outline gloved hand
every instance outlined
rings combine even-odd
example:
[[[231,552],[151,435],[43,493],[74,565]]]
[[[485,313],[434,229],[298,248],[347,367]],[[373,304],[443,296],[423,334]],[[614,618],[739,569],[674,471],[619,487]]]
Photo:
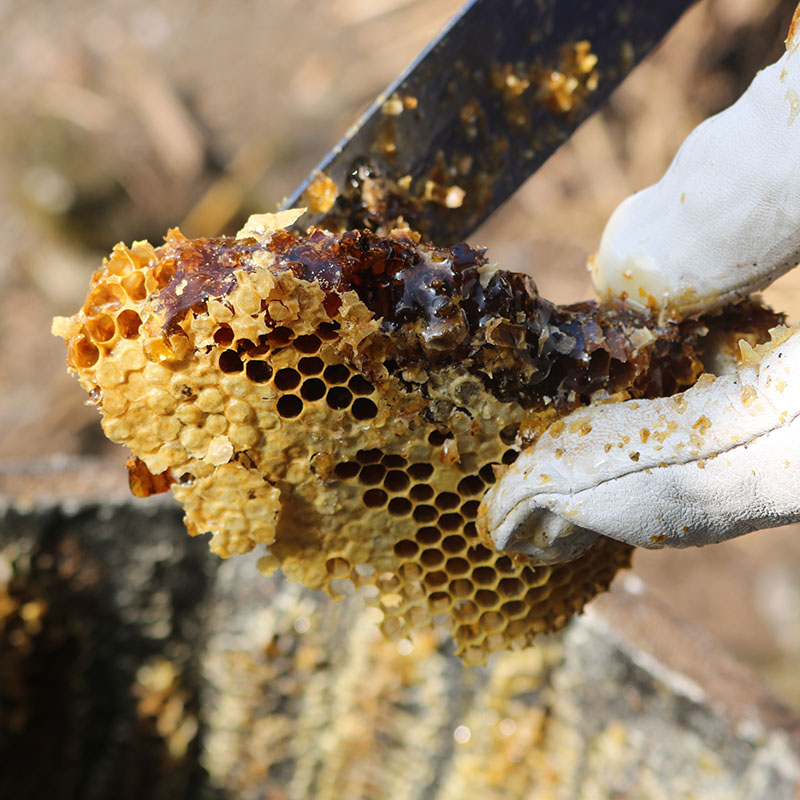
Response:
[[[601,534],[642,547],[685,547],[716,542],[758,529],[800,521],[800,373],[800,329],[778,329],[769,344],[753,349],[743,341],[735,375],[704,376],[694,387],[675,397],[587,407],[576,411],[521,454],[484,500],[483,510],[489,533],[498,548],[521,551],[543,562],[566,561],[586,551]],[[736,104],[701,124],[684,143],[661,182],[628,198],[612,215],[590,268],[600,296],[659,309],[663,317],[674,321],[736,300],[766,286],[800,260],[800,9],[798,5],[782,59],[760,72]]]

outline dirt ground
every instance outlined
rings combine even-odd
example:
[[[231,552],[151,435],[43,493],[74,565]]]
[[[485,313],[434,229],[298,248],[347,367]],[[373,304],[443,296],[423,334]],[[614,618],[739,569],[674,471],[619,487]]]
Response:
[[[455,0],[250,0],[234,4],[220,0],[106,1],[0,0],[0,282],[0,458],[5,470],[30,461],[80,455],[103,459],[122,476],[123,452],[104,441],[94,409],[85,406],[82,390],[65,374],[63,344],[49,335],[51,316],[74,312],[83,299],[91,272],[117,240],[159,239],[176,222],[189,236],[234,231],[250,212],[270,210],[297,184],[379,90],[406,65],[460,4]],[[758,69],[778,57],[793,8],[791,0],[705,0],[688,13],[663,45],[618,91],[608,109],[588,122],[495,217],[471,238],[506,268],[532,272],[543,295],[555,301],[580,300],[592,295],[584,265],[610,212],[627,194],[657,179],[692,126],[734,100]],[[634,569],[668,604],[709,629],[768,680],[783,697],[800,709],[800,529],[796,526],[699,551],[639,554]],[[768,300],[800,320],[800,269],[767,291]]]

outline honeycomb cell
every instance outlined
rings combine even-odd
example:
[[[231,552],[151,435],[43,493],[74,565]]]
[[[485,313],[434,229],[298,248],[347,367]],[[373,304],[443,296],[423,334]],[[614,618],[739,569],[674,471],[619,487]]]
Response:
[[[415,537],[418,542],[423,545],[433,545],[441,539],[441,533],[438,528],[430,526],[424,527],[417,530]]]
[[[527,613],[527,608],[524,602],[517,600],[513,601],[507,602],[501,606],[501,613],[508,619],[516,619],[523,616]]]
[[[504,427],[499,433],[499,437],[502,443],[508,446],[515,444],[519,430],[519,425],[514,424]]]
[[[467,574],[470,570],[470,563],[464,558],[455,557],[447,560],[446,567],[448,574],[457,576]]]
[[[456,602],[453,609],[454,617],[461,622],[470,622],[478,618],[480,613],[478,607],[471,601],[467,600]],[[452,591],[457,596],[466,596],[472,593],[472,588],[469,582],[461,581],[456,581],[455,584],[459,584],[458,591]],[[464,584],[468,585],[465,592],[464,588]],[[453,584],[451,584],[451,592],[453,588]]]
[[[462,526],[464,521],[462,516],[457,513],[447,513],[445,514],[441,514],[438,520],[437,525],[444,531],[454,531],[460,529]]]
[[[288,418],[294,418],[300,415],[303,409],[303,402],[300,397],[290,394],[286,394],[279,398],[276,405],[277,410],[281,417]]]
[[[529,586],[540,586],[543,582],[551,580],[552,575],[552,568],[544,566],[533,568],[526,565],[521,572],[521,579]],[[556,576],[555,582],[558,582],[558,577]]]
[[[513,464],[516,460],[519,454],[517,450],[509,449],[503,454],[502,459],[502,463],[507,466]]]
[[[440,550],[434,548],[430,548],[423,551],[420,556],[420,560],[424,567],[429,568],[439,567],[444,562],[444,557]]]
[[[476,568],[472,572],[472,579],[475,584],[483,586],[494,586],[497,581],[497,573],[491,566],[484,566]]]
[[[315,356],[302,358],[298,361],[297,368],[300,373],[305,376],[311,376],[320,374],[324,368],[324,363],[322,359]]]
[[[485,485],[482,479],[477,475],[469,475],[461,480],[458,485],[458,492],[460,496],[467,496],[481,494],[484,492]]]
[[[216,387],[208,387],[199,392],[194,402],[197,407],[203,412],[209,414],[214,414],[223,410],[224,406],[224,398],[221,392]]]
[[[388,508],[389,513],[396,517],[408,515],[411,512],[412,506],[411,502],[407,498],[401,497],[395,497],[389,501]]]
[[[139,271],[135,271],[129,275],[123,276],[120,281],[120,284],[131,301],[138,303],[144,300],[147,294],[145,283],[145,277],[143,273]]]
[[[86,369],[93,367],[97,362],[99,358],[99,350],[87,337],[83,336],[77,338],[72,347],[71,354],[76,367]]]
[[[447,584],[449,579],[448,578],[447,573],[441,570],[427,573],[423,578],[425,585],[431,588],[438,588]]]
[[[402,588],[401,592],[403,597],[410,602],[415,602],[423,599],[426,595],[426,591],[422,584],[415,582],[406,582]],[[404,567],[408,566],[409,567],[413,565],[403,565]]]
[[[400,587],[401,581],[397,574],[391,572],[382,572],[376,579],[376,586],[383,592],[395,592]]]
[[[291,328],[284,326],[279,326],[274,328],[267,333],[267,339],[270,345],[275,348],[286,346],[291,342],[295,335]]]
[[[499,598],[496,592],[484,589],[481,589],[475,592],[475,601],[481,606],[488,608],[493,608],[498,605]]]
[[[327,395],[326,400],[331,409],[342,410],[349,407],[353,399],[352,394],[347,388],[340,386],[336,386],[329,389]]]
[[[498,585],[498,590],[500,594],[506,597],[517,597],[522,595],[524,588],[523,582],[517,578],[502,578]]]
[[[419,580],[424,572],[418,563],[407,563],[400,566],[398,573],[403,580],[411,582]]]
[[[401,469],[407,465],[407,461],[403,456],[395,454],[385,454],[382,459],[382,463],[389,469]]]
[[[273,382],[276,388],[283,392],[291,391],[299,386],[301,379],[300,375],[294,368],[282,368],[276,373]]]
[[[438,447],[444,444],[447,439],[452,437],[451,436],[438,430],[434,430],[429,434],[428,439],[429,444],[434,447]]]
[[[499,573],[504,574],[511,574],[519,572],[518,566],[516,566],[510,557],[504,555],[496,559],[495,566]]]
[[[361,375],[356,374],[352,376],[348,382],[348,386],[354,395],[360,396],[372,394],[375,390],[375,387]]]
[[[436,508],[430,505],[423,504],[415,507],[413,512],[413,516],[416,521],[422,523],[429,523],[438,519],[439,514]]]
[[[453,601],[452,599],[446,591],[440,591],[438,592],[432,592],[428,598],[428,604],[433,612],[439,614],[449,611],[452,605]]]
[[[388,500],[388,495],[381,489],[369,489],[363,495],[363,504],[369,508],[379,508],[385,505]]]
[[[135,339],[139,334],[141,323],[141,319],[138,313],[130,309],[125,309],[119,313],[116,321],[119,332],[122,337],[126,339]]]
[[[460,535],[449,535],[443,539],[441,546],[444,553],[452,554],[460,553],[467,548],[467,541]]]
[[[457,630],[457,635],[460,640],[468,642],[479,638],[483,634],[477,625],[462,625]]]
[[[546,584],[529,589],[525,595],[525,602],[529,607],[533,607],[548,597],[551,591],[551,587]]]
[[[235,449],[240,450],[254,447],[259,440],[259,432],[257,428],[251,425],[241,424],[237,424],[230,427],[228,435],[231,442]]]
[[[377,463],[382,460],[383,454],[381,450],[377,448],[367,449],[358,450],[356,454],[356,460],[361,464],[366,464]]]
[[[338,557],[328,559],[325,564],[326,569],[329,575],[336,578],[342,578],[348,576],[351,568],[349,562],[343,558]]]
[[[361,466],[355,462],[343,462],[336,465],[334,469],[334,474],[341,479],[347,479],[355,477],[359,473]]]
[[[408,559],[415,558],[419,551],[419,547],[417,543],[411,540],[404,539],[397,542],[394,546],[394,552],[399,558]]]
[[[484,631],[495,632],[501,630],[505,624],[505,620],[502,613],[495,611],[492,611],[483,613],[479,620],[480,626]]]
[[[105,343],[113,339],[116,334],[116,324],[114,318],[106,313],[87,321],[87,329],[92,339],[98,343]]]
[[[241,372],[243,369],[243,363],[238,353],[233,350],[224,350],[219,356],[219,369],[224,373],[232,373]]]
[[[410,489],[409,496],[414,502],[423,502],[431,499],[434,495],[434,491],[432,487],[426,484],[416,484]]]
[[[258,360],[251,360],[247,362],[245,370],[247,377],[254,382],[259,383],[267,383],[272,376],[272,368],[267,362]]]
[[[415,627],[420,627],[430,622],[430,613],[423,605],[413,605],[406,612],[407,619]]]
[[[483,482],[488,485],[492,485],[496,482],[495,471],[495,465],[493,462],[482,467],[479,472],[479,475]]]
[[[433,474],[434,470],[433,466],[428,463],[414,463],[407,470],[409,475],[413,480],[422,482],[430,479]]]
[[[160,264],[153,270],[153,276],[156,283],[156,287],[160,290],[165,288],[170,282],[174,276],[175,268],[174,263],[168,261]]]
[[[368,419],[372,419],[377,416],[378,410],[377,405],[371,400],[367,398],[357,398],[353,403],[351,411],[355,419],[362,421]],[[338,391],[338,389],[332,389],[331,392]]]
[[[469,548],[467,552],[467,556],[472,563],[480,563],[493,560],[493,552],[481,544],[477,544]]]
[[[228,324],[221,324],[214,333],[213,338],[216,344],[225,347],[227,347],[231,345],[234,339],[234,333]]]
[[[460,513],[467,519],[475,519],[477,516],[480,503],[476,500],[471,500],[463,504],[460,509]]]
[[[460,500],[459,495],[453,492],[441,492],[436,496],[435,504],[438,509],[443,510],[452,509],[458,507]]]
[[[112,315],[126,304],[127,299],[123,287],[116,283],[107,283],[99,285],[91,291],[84,307],[85,315],[90,318],[105,313]]]
[[[393,469],[388,471],[384,479],[384,486],[389,491],[397,493],[405,491],[408,488],[410,481],[406,473],[400,470]],[[386,457],[382,462],[384,466],[388,466]]]
[[[322,341],[332,341],[338,338],[339,325],[335,322],[321,322],[316,329],[316,333]]]
[[[312,402],[322,399],[325,395],[326,391],[326,386],[322,380],[315,378],[311,378],[304,381],[301,387],[300,393],[302,398],[307,401]]]
[[[366,485],[376,485],[382,482],[386,473],[386,469],[381,463],[373,463],[361,466],[359,477],[360,482]]]
[[[323,374],[326,382],[330,384],[341,384],[346,383],[350,375],[350,370],[345,365],[339,364],[334,364],[326,367]]]
[[[321,343],[320,338],[313,334],[299,336],[294,340],[293,345],[298,352],[306,354],[314,354],[319,350]]]
[[[390,641],[394,641],[401,638],[405,631],[405,624],[402,619],[396,617],[386,616],[380,624],[380,629],[383,635]]]

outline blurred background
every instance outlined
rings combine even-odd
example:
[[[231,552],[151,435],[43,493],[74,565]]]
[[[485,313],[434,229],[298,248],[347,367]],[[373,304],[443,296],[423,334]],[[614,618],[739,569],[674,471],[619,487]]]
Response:
[[[0,0],[0,387],[0,471],[7,475],[80,456],[103,460],[111,480],[125,485],[124,452],[104,440],[95,409],[84,406],[85,394],[65,372],[63,343],[49,335],[51,316],[72,314],[83,301],[91,274],[116,241],[148,238],[155,243],[176,223],[189,236],[233,233],[251,212],[274,210],[371,100],[407,64],[459,6],[458,0],[160,0],[66,0]],[[660,49],[629,78],[603,113],[590,120],[495,217],[471,238],[507,269],[531,272],[544,296],[560,303],[592,296],[584,265],[611,211],[626,195],[658,179],[686,134],[702,119],[734,101],[758,69],[779,57],[794,7],[794,0],[705,0],[688,12]],[[764,678],[785,701],[800,709],[800,526],[793,526],[698,551],[638,553],[633,570],[664,603],[709,631]],[[768,290],[767,301],[800,321],[800,269]]]

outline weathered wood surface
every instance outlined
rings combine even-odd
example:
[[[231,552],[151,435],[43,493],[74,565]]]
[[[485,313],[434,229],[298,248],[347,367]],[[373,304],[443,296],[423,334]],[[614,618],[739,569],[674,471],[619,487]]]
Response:
[[[487,668],[465,668],[450,653],[450,643],[436,631],[394,644],[381,639],[374,611],[360,596],[337,603],[281,579],[259,576],[250,557],[221,562],[208,553],[205,542],[185,536],[178,510],[167,501],[128,500],[115,477],[82,462],[3,471],[0,485],[0,797],[119,798],[402,798],[673,798],[677,797],[797,799],[800,792],[800,721],[714,643],[655,603],[634,576],[623,577],[561,636],[548,638],[532,649],[493,656]]]

